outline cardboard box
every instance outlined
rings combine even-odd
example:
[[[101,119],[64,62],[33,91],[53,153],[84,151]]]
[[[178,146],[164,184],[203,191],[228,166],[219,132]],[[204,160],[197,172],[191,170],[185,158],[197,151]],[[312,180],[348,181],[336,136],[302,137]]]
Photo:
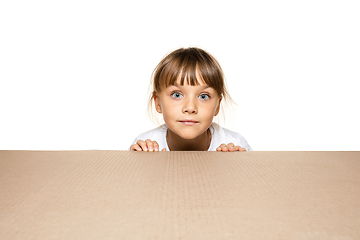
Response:
[[[240,152],[234,153],[212,152],[160,152],[152,153],[121,151],[0,151],[0,239],[334,239],[341,240],[360,239],[360,152]]]

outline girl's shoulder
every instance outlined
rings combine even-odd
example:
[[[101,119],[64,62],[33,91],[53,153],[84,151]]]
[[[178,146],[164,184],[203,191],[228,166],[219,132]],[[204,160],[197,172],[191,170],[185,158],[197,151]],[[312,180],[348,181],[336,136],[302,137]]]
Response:
[[[226,143],[224,144],[233,143],[236,145],[238,145],[244,148],[248,151],[252,149],[251,148],[244,137],[238,133],[236,132],[222,127],[218,124],[213,122],[211,125],[210,130],[212,134],[214,141],[217,144],[221,144]]]
[[[154,137],[163,136],[167,131],[167,126],[164,124],[156,128],[150,130],[139,135],[135,140],[135,143],[138,140],[154,139]]]
[[[159,145],[159,149],[161,149],[166,148],[168,151],[168,147],[166,141],[167,126],[165,124],[158,127],[143,133],[136,137],[132,144],[132,145],[137,143],[136,142],[139,140],[145,141],[147,139],[151,139],[149,140],[156,141]]]
[[[211,125],[210,130],[212,134],[218,134],[223,138],[233,137],[234,138],[240,137],[242,136],[238,133],[222,127],[218,124],[213,122]]]

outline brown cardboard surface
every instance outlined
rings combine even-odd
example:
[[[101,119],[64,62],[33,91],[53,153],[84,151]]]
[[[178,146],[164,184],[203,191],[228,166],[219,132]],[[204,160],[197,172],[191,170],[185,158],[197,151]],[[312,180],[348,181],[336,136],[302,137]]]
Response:
[[[360,152],[243,152],[233,153],[211,152],[163,152],[151,153],[120,151],[0,151],[0,239],[326,239],[341,240],[360,239]]]

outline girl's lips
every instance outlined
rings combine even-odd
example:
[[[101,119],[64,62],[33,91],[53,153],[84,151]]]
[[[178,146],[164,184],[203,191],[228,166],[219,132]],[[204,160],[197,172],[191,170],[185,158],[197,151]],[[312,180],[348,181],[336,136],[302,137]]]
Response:
[[[180,120],[179,122],[185,125],[190,126],[197,124],[199,122],[192,120]]]

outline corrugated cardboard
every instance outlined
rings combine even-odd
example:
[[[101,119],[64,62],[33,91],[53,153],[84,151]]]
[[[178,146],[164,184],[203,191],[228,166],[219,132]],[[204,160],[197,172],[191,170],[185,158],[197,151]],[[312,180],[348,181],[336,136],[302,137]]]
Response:
[[[360,152],[240,152],[234,153],[212,152],[160,152],[152,153],[121,151],[0,151],[0,239],[326,239],[341,240],[360,239]]]

